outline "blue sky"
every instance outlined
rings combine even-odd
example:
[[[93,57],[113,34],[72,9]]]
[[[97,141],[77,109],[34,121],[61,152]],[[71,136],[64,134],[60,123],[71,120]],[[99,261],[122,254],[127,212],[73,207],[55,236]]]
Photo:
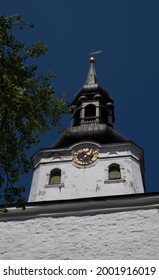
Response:
[[[88,54],[90,50],[103,50],[102,54],[96,56],[96,62],[95,66],[100,84],[109,91],[110,97],[114,100],[115,106],[115,114],[116,118],[115,129],[143,148],[145,156],[145,178],[147,191],[159,191],[158,176],[158,164],[159,152],[158,148],[159,138],[159,126],[158,122],[159,116],[159,18],[159,0],[82,0],[78,1],[72,0],[26,0],[0,0],[0,12],[7,16],[17,13],[20,13],[25,20],[35,24],[35,28],[31,29],[27,28],[17,33],[18,38],[23,41],[28,45],[32,42],[43,40],[48,47],[48,52],[41,58],[37,62],[40,75],[51,70],[57,75],[53,82],[57,95],[66,94],[68,100],[72,100],[75,93],[83,84],[86,78],[89,66],[89,58]],[[57,139],[58,135],[53,127],[50,132],[42,136],[40,145],[30,151],[29,156],[39,148],[44,147],[48,147]],[[27,195],[31,184],[32,171],[26,176],[21,178],[27,185]],[[69,126],[70,122],[68,117],[64,123],[65,127]]]

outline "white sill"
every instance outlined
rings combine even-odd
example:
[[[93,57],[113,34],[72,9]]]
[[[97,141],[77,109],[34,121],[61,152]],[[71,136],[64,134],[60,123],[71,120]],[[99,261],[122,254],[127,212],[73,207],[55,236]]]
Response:
[[[127,181],[124,179],[108,179],[110,180],[105,180],[104,183],[106,184],[119,183],[123,183]]]
[[[63,188],[64,186],[64,184],[54,184],[50,185],[45,185],[44,188]]]

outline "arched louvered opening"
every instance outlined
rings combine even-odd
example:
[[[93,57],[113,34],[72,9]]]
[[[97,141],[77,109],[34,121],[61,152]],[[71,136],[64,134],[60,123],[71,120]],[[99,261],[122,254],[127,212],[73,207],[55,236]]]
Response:
[[[109,167],[109,172],[108,170],[109,173],[109,177],[108,175],[109,179],[110,180],[121,179],[121,174],[120,165],[116,164],[111,164]]]
[[[49,185],[60,184],[61,184],[61,170],[57,168],[56,168],[52,170],[51,169],[49,181]]]

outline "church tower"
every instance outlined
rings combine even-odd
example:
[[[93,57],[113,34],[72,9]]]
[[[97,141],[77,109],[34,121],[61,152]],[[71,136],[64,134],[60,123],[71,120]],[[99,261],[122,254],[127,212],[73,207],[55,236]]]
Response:
[[[131,194],[144,193],[144,169],[143,150],[137,145],[113,129],[113,124],[115,120],[114,113],[114,105],[113,100],[109,97],[109,93],[99,84],[95,69],[95,60],[92,56],[90,59],[90,66],[86,80],[83,86],[76,94],[72,103],[74,110],[72,117],[71,127],[59,139],[51,148],[39,150],[33,155],[32,160],[34,171],[32,183],[29,198],[29,202],[40,201],[51,201],[101,197],[125,195]]]

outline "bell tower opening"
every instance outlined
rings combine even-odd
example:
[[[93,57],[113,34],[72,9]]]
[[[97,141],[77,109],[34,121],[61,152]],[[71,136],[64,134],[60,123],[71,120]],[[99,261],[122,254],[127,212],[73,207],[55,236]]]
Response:
[[[74,114],[73,119],[73,126],[77,126],[80,125],[80,109],[77,109]]]
[[[85,122],[91,122],[95,121],[96,117],[96,106],[93,104],[89,104],[85,106],[85,112],[84,116]]]

